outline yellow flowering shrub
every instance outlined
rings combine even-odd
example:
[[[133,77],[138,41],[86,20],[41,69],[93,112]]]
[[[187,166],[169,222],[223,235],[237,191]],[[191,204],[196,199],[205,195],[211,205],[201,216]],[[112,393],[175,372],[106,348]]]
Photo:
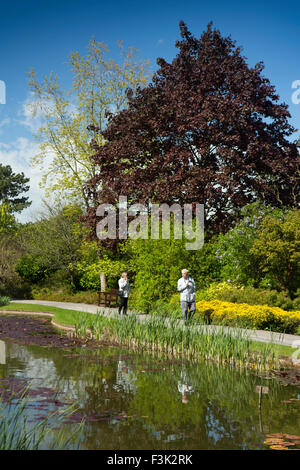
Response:
[[[208,323],[217,324],[221,324],[231,326],[238,326],[262,330],[269,329],[273,331],[289,333],[296,333],[297,329],[300,325],[300,311],[293,311],[289,312],[277,307],[270,307],[266,305],[251,305],[244,303],[239,303],[225,302],[217,300],[207,301],[203,300],[196,303],[197,312],[194,317],[199,317]]]

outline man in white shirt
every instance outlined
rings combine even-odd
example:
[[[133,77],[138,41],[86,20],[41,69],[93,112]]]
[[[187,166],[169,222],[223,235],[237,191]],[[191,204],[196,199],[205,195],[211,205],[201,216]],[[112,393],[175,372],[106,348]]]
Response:
[[[187,320],[191,319],[196,309],[195,302],[195,294],[196,288],[194,279],[188,273],[188,269],[182,269],[182,278],[179,279],[177,285],[177,289],[180,294],[180,299],[182,314],[184,322]]]
[[[190,394],[192,394],[194,390],[189,380],[185,369],[182,369],[181,372],[180,376],[180,380],[178,380],[178,391],[181,393],[182,397],[182,403],[184,404],[188,403]]]

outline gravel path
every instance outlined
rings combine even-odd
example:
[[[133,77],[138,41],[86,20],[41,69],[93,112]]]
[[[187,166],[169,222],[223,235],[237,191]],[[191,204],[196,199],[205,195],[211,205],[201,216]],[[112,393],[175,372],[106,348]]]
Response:
[[[209,331],[216,331],[221,328],[225,331],[238,334],[242,331],[250,339],[254,341],[265,342],[271,342],[278,344],[300,348],[300,336],[298,335],[285,334],[261,330],[238,329],[231,327],[221,327],[216,325],[206,326],[201,326]],[[115,315],[117,312],[117,308],[112,308],[110,309],[98,306],[78,303],[60,302],[36,300],[16,300],[12,302],[28,304],[34,304],[48,306],[80,311],[95,314],[99,312],[106,315]],[[148,315],[139,314],[139,316],[142,321],[146,319]],[[128,312],[129,315],[132,312]]]

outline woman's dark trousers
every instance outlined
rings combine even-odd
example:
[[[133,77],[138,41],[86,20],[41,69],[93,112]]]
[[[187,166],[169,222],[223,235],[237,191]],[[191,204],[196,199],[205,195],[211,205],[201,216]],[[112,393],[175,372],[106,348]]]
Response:
[[[128,301],[128,297],[119,297],[120,302],[119,305],[119,312],[117,313],[121,314],[121,311],[123,307],[123,314],[126,315],[127,313],[127,307]]]

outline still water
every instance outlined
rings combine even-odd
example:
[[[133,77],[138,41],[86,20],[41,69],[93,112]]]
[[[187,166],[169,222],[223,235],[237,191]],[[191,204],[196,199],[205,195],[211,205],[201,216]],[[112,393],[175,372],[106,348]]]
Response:
[[[21,383],[30,383],[34,392],[28,402],[27,411],[31,422],[41,420],[55,410],[62,415],[68,404],[76,402],[80,410],[73,418],[52,422],[54,430],[61,428],[67,434],[82,417],[86,418],[82,433],[80,449],[153,449],[177,449],[181,450],[210,449],[266,449],[264,441],[268,433],[285,433],[296,435],[300,433],[299,388],[290,385],[286,386],[273,379],[260,378],[253,372],[240,372],[236,370],[207,363],[192,364],[187,361],[154,358],[148,354],[137,354],[124,349],[110,347],[94,351],[84,349],[70,350],[23,345],[0,341],[0,392],[12,384],[16,387]]]

